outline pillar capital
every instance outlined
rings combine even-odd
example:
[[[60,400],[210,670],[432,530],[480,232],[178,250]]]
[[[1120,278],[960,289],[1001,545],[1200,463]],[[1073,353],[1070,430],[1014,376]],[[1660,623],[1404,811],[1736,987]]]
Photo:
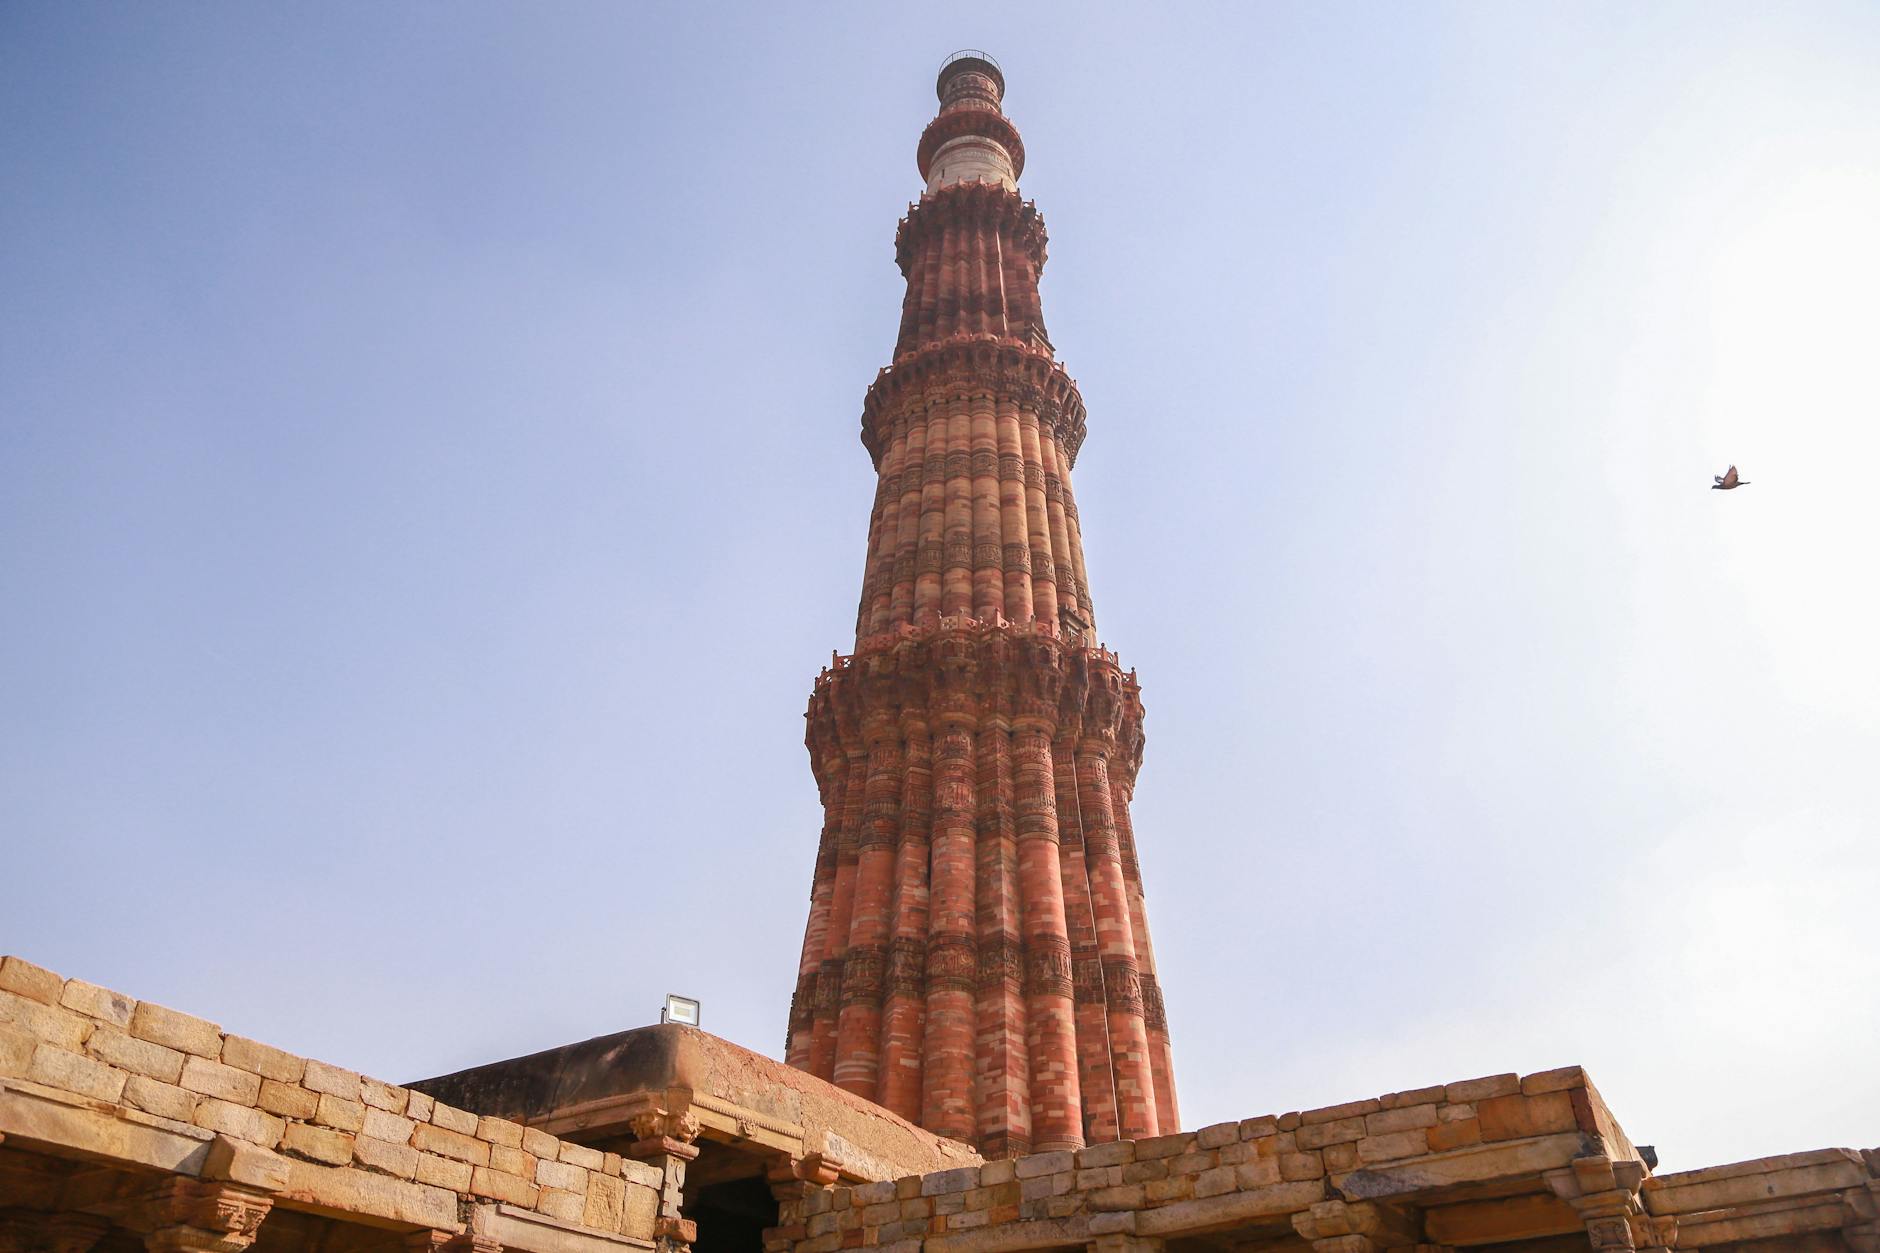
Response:
[[[132,1225],[143,1232],[149,1253],[242,1253],[252,1244],[274,1201],[270,1192],[241,1184],[178,1177],[165,1180],[138,1209]]]
[[[1098,1235],[1085,1246],[1090,1253],[1164,1253],[1165,1241],[1158,1238],[1144,1237],[1121,1231]]]
[[[1312,1243],[1316,1253],[1373,1253],[1377,1250],[1417,1248],[1420,1241],[1420,1223],[1415,1215],[1390,1206],[1368,1202],[1351,1202],[1332,1200],[1317,1203],[1292,1217],[1293,1227],[1300,1237]]]
[[[426,1229],[410,1233],[404,1237],[403,1244],[408,1253],[503,1253],[504,1246],[492,1237],[471,1231],[460,1233],[431,1229]]]

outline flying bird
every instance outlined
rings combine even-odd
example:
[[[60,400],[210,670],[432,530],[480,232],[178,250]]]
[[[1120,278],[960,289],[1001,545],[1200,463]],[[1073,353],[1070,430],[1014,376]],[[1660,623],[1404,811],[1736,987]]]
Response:
[[[1712,490],[1730,490],[1747,484],[1748,480],[1739,480],[1737,468],[1731,464],[1724,475],[1718,476],[1713,476],[1714,481]]]

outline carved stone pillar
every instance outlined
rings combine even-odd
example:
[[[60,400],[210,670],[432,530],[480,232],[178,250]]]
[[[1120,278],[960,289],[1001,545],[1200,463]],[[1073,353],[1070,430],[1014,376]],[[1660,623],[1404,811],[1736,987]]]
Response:
[[[1649,1253],[1664,1253],[1676,1240],[1675,1218],[1655,1218],[1646,1212],[1639,1192],[1648,1171],[1642,1161],[1615,1160],[1602,1156],[1576,1158],[1567,1169],[1548,1171],[1545,1177],[1552,1191],[1570,1204],[1583,1221],[1591,1249],[1598,1253],[1642,1251]]]
[[[700,1154],[695,1142],[700,1131],[699,1121],[685,1108],[686,1101],[671,1100],[666,1108],[651,1109],[634,1116],[629,1123],[638,1139],[627,1148],[625,1156],[657,1167],[663,1175],[655,1224],[655,1239],[660,1253],[684,1253],[696,1238],[696,1224],[682,1216],[686,1165]]]
[[[23,1210],[0,1212],[0,1253],[87,1253],[114,1226],[108,1219],[80,1212],[45,1213]]]
[[[270,1193],[245,1185],[178,1177],[166,1180],[140,1210],[136,1227],[143,1231],[146,1248],[152,1253],[242,1253],[253,1243],[260,1226],[274,1204]]]

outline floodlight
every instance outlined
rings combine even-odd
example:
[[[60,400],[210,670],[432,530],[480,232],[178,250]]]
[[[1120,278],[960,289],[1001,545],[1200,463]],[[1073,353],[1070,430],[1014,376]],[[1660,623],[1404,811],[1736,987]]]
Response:
[[[661,1021],[697,1027],[700,1022],[700,1001],[669,994],[661,1011]]]

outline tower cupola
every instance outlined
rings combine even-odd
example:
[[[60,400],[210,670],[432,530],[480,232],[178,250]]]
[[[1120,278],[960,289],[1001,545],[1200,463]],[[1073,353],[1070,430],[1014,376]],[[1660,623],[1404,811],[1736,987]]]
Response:
[[[1014,190],[1024,165],[1024,147],[1016,129],[1000,110],[1005,86],[1001,69],[988,53],[966,49],[949,57],[940,70],[936,86],[942,109],[922,134],[917,154],[919,169],[929,192],[957,183],[979,181]]]

